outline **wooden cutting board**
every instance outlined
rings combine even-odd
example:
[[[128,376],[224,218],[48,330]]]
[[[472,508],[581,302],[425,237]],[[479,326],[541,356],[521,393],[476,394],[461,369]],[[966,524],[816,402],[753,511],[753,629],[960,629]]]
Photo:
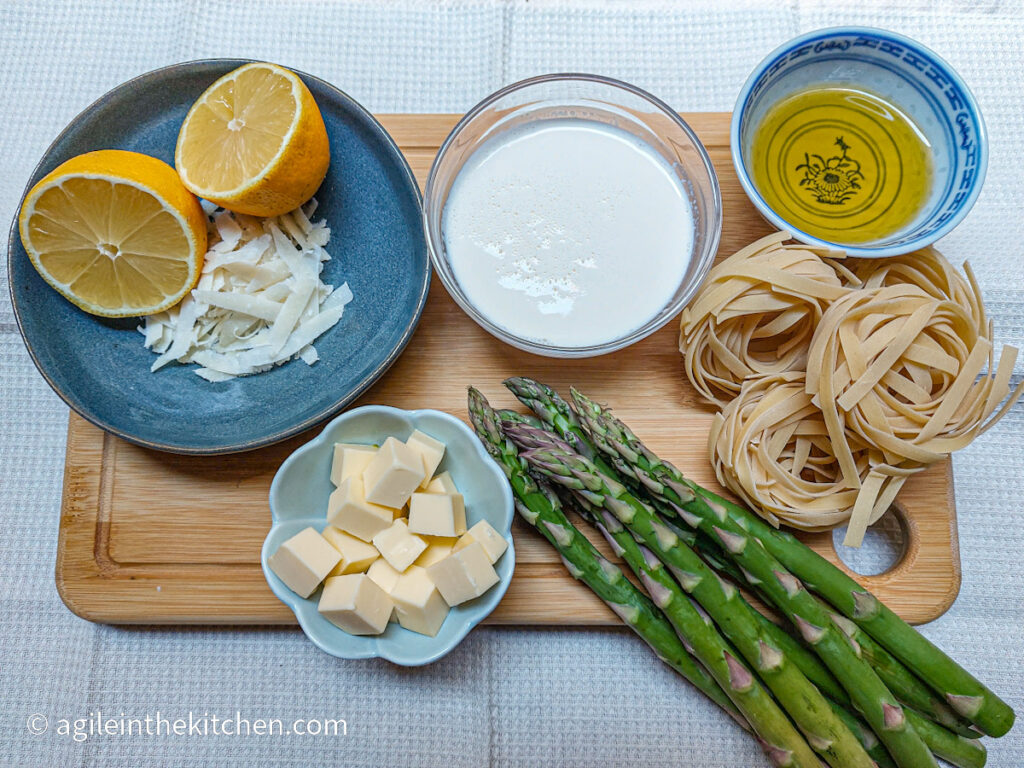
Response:
[[[267,495],[272,478],[283,459],[316,432],[253,452],[219,457],[183,457],[143,449],[106,434],[72,413],[69,426],[56,572],[58,591],[71,611],[97,622],[185,624],[294,624],[293,614],[269,592],[260,565],[260,548],[270,523]],[[712,412],[700,403],[682,374],[674,323],[629,349],[603,357],[575,361],[538,358],[503,344],[479,328],[453,302],[435,279],[418,331],[400,360],[357,404],[380,403],[406,408],[435,407],[465,419],[465,387],[474,383],[499,407],[516,404],[500,383],[508,375],[529,375],[565,391],[571,383],[611,406],[652,448],[701,483],[717,489],[704,449]],[[859,579],[907,620],[918,623],[932,620],[949,608],[960,587],[960,572],[951,465],[948,460],[910,479],[898,497],[897,512],[904,525],[906,546],[901,561],[887,573]],[[515,575],[505,598],[488,621],[497,624],[616,624],[619,620],[584,587],[572,581],[546,541],[517,521],[514,531],[517,555]],[[727,114],[685,115],[708,149],[721,181],[725,223],[719,255],[724,257],[770,230],[743,194],[730,163]],[[437,149],[457,119],[457,115],[385,115],[380,118],[405,153],[422,185]],[[838,562],[828,533],[804,539],[832,560]]]

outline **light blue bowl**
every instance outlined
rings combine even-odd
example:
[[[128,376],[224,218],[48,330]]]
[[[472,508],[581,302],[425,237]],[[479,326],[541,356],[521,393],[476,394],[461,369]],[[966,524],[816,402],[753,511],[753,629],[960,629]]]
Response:
[[[771,223],[806,243],[841,248],[851,256],[872,257],[892,256],[920,249],[943,237],[961,221],[976,201],[984,180],[988,158],[988,139],[980,111],[967,86],[949,65],[928,48],[902,35],[872,28],[842,27],[819,30],[800,36],[775,50],[755,69],[741,89],[732,118],[730,139],[733,163],[742,186],[761,214]],[[884,240],[853,246],[822,240],[796,228],[767,205],[754,184],[748,170],[753,133],[770,107],[789,95],[814,84],[859,86],[893,100],[917,123],[933,149],[932,189],[920,214],[907,227]]]
[[[381,657],[399,665],[416,666],[434,662],[456,647],[470,630],[490,614],[505,594],[514,571],[515,553],[510,529],[514,514],[512,494],[504,474],[486,452],[475,434],[460,419],[436,410],[405,411],[391,407],[371,405],[353,409],[332,420],[317,437],[291,454],[276,473],[269,492],[272,526],[262,547],[261,562],[268,584],[277,597],[292,609],[305,634],[321,649],[334,656],[349,659]],[[446,444],[446,453],[438,471],[448,471],[465,499],[468,527],[485,518],[506,539],[509,547],[495,566],[501,581],[479,598],[452,608],[436,637],[430,637],[405,629],[392,622],[380,636],[358,636],[348,634],[321,616],[317,609],[321,589],[305,600],[293,592],[269,569],[268,558],[286,540],[309,525],[320,531],[326,526],[327,499],[333,487],[329,479],[334,442],[379,444],[390,435],[405,440],[417,428]]]

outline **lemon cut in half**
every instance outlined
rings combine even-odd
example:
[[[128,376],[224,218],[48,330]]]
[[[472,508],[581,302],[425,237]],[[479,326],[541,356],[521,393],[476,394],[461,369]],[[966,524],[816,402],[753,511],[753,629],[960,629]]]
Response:
[[[231,211],[265,217],[277,216],[297,208],[313,196],[325,177],[329,163],[329,145],[323,118],[309,90],[295,73],[274,64],[251,63],[229,72],[211,85],[192,106],[181,127],[176,145],[175,164],[185,186],[197,195]]]
[[[27,194],[19,216],[20,235],[27,254],[42,278],[70,301],[91,314],[110,317],[138,316],[161,312],[175,305],[194,287],[200,275],[207,244],[206,220],[197,199],[184,187],[174,169],[158,159],[138,153],[118,150],[100,150],[73,157],[40,180]]]

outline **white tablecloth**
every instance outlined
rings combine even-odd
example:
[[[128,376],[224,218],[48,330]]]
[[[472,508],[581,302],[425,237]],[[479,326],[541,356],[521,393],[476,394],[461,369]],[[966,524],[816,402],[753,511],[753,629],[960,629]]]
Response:
[[[426,669],[405,670],[380,661],[347,663],[323,655],[292,629],[122,628],[92,625],[75,617],[59,602],[53,574],[67,411],[33,368],[17,334],[4,275],[0,304],[0,764],[16,766],[93,765],[422,765],[437,766],[526,765],[765,766],[752,741],[659,663],[625,630],[478,629],[448,658]],[[278,61],[326,78],[377,111],[462,111],[505,82],[549,71],[591,71],[622,78],[652,91],[680,110],[729,110],[747,72],[772,48],[802,31],[846,22],[882,26],[913,36],[938,51],[962,73],[980,101],[992,137],[988,181],[973,213],[942,245],[955,262],[970,256],[1002,341],[1024,345],[1024,107],[1022,103],[1024,8],[1019,1],[820,4],[766,0],[740,6],[710,0],[682,3],[520,0],[435,3],[398,2],[175,0],[7,0],[0,4],[0,158],[0,221],[11,221],[31,168],[54,136],[80,109],[120,82],[147,70],[186,59],[237,56]],[[1020,568],[1024,539],[1024,408],[1017,406],[1003,422],[955,460],[964,587],[951,611],[923,631],[1023,711],[1024,705],[1024,580]],[[95,736],[78,741],[55,732],[59,720],[109,715],[184,717],[189,713],[248,718],[345,718],[348,736]],[[990,766],[1009,768],[1024,766],[1024,725],[991,746]],[[51,724],[42,736],[29,733],[28,717],[39,713]]]

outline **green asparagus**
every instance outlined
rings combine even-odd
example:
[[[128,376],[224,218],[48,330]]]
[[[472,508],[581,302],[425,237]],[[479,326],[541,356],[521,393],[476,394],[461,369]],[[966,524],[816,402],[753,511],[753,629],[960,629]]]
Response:
[[[688,480],[674,467],[649,450],[628,428],[600,406],[574,391],[573,397],[585,428],[599,448],[618,466],[623,464],[642,477],[641,483],[656,485],[666,498],[690,514],[711,508],[724,514],[731,526],[758,540],[766,551],[808,587],[818,593],[844,615],[854,621],[927,684],[942,695],[953,710],[985,733],[994,736],[1004,735],[1012,726],[1015,716],[1012,708],[845,573],[787,532],[772,527],[748,510],[721,497]]]
[[[873,763],[856,738],[835,715],[824,696],[787,657],[761,622],[761,617],[745,600],[734,585],[718,578],[693,550],[675,536],[672,546],[667,546],[665,534],[671,535],[649,507],[625,520],[615,509],[630,500],[641,505],[623,486],[588,463],[602,482],[577,486],[573,483],[561,483],[577,492],[586,503],[603,508],[602,531],[612,539],[616,551],[641,577],[655,601],[672,619],[671,608],[684,601],[687,593],[704,608],[725,635],[755,669],[806,737],[809,744],[832,766],[858,765],[867,768]],[[506,434],[520,446],[539,446],[522,455],[534,466],[547,473],[546,457],[557,454],[588,461],[551,433],[520,425],[506,429]],[[654,563],[660,579],[652,579],[647,571]],[[661,561],[675,574],[679,585],[661,567]],[[646,547],[639,547],[632,534],[638,534]],[[653,554],[649,557],[642,555],[647,549]]]
[[[867,663],[856,654],[850,642],[831,622],[828,610],[760,546],[749,546],[747,533],[705,505],[702,515],[690,515],[706,533],[717,538],[733,559],[762,583],[776,606],[783,610],[846,690],[854,704],[871,726],[901,768],[937,765],[931,753],[906,719],[902,708]],[[657,520],[652,509],[637,499],[621,484],[605,475],[585,457],[558,447],[528,450],[523,456],[531,465],[557,482],[577,490],[595,503],[601,503],[660,556],[673,557],[686,549],[677,536]],[[694,577],[687,564],[668,561],[679,568],[677,579],[702,581],[700,576]],[[515,430],[516,434],[529,428],[521,426]]]
[[[769,758],[778,766],[815,766],[817,761],[813,753],[750,671],[738,659],[710,623],[704,621],[695,610],[688,640],[711,676],[688,654],[675,632],[656,606],[622,575],[618,568],[604,558],[571,523],[562,511],[555,495],[540,487],[529,474],[516,448],[502,433],[495,413],[477,390],[469,389],[469,406],[471,421],[486,448],[504,471],[515,494],[520,516],[532,525],[560,552],[570,573],[587,584],[601,598],[666,661],[737,719],[740,711],[758,736]]]

